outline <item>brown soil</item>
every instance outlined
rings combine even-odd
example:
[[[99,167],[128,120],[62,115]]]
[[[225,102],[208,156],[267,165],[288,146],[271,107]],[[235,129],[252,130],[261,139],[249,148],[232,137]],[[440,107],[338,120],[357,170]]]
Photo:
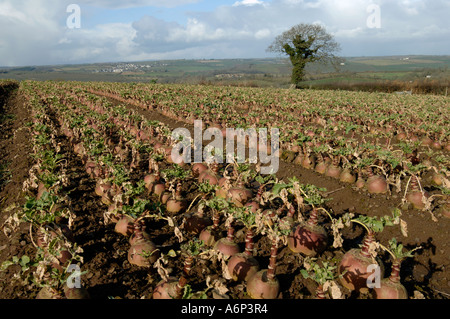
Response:
[[[94,193],[95,183],[86,173],[80,160],[72,151],[69,145],[61,134],[62,153],[68,161],[70,184],[64,191],[70,195],[73,211],[77,217],[73,227],[76,242],[84,249],[82,270],[88,271],[83,277],[83,282],[92,299],[105,299],[111,297],[130,299],[149,298],[160,278],[155,269],[143,269],[132,265],[127,261],[128,239],[115,233],[113,224],[103,225],[105,207]],[[408,248],[423,247],[412,257],[402,262],[401,279],[411,298],[419,290],[427,299],[447,299],[450,295],[450,282],[448,236],[450,221],[436,213],[434,222],[431,214],[409,208],[403,210],[402,217],[408,224],[408,237],[403,237],[398,227],[388,227],[376,238],[385,245],[394,236]],[[6,114],[13,114],[9,121],[0,124],[0,164],[7,161],[11,179],[0,191],[0,219],[2,224],[10,214],[16,211],[24,204],[25,196],[22,191],[22,185],[32,164],[29,133],[26,127],[30,115],[20,96],[13,94],[0,109]],[[326,188],[331,200],[326,207],[337,216],[347,212],[372,216],[390,215],[392,208],[400,206],[402,194],[382,195],[370,195],[363,191],[358,191],[347,185],[291,163],[281,162],[278,177],[284,179],[295,176],[304,184],[311,184]],[[282,248],[278,257],[276,273],[281,285],[280,298],[289,299],[313,298],[317,285],[313,281],[304,279],[300,273],[299,258],[286,248]],[[9,239],[0,232],[0,263],[15,256],[34,255],[35,251],[26,224]],[[0,299],[30,299],[35,297],[38,290],[10,280],[17,269],[11,267],[0,273]],[[216,279],[222,275],[221,266],[212,261],[197,261],[193,268],[190,283],[194,291],[205,289],[206,275]],[[167,223],[160,221],[149,225],[150,234],[163,253],[179,248],[179,243]],[[356,226],[344,231],[345,240],[343,249],[328,249],[323,256],[339,258],[349,249],[358,247],[364,235],[363,228]],[[256,257],[262,268],[266,268],[269,260],[270,244],[265,237],[256,236]],[[152,110],[145,110],[130,106],[148,118],[166,123],[170,128],[187,127],[192,131],[192,127],[168,118]],[[248,299],[243,284],[227,282],[230,299]],[[182,260],[171,259],[167,266],[175,276],[181,273]],[[371,295],[357,294],[343,290],[347,298],[371,299]],[[390,256],[381,255],[386,267],[386,276],[390,273]],[[325,217],[319,219],[324,227],[330,226]],[[242,249],[243,237],[237,231],[237,238]],[[189,186],[185,186],[185,191],[189,191]],[[207,296],[213,297],[210,291]]]

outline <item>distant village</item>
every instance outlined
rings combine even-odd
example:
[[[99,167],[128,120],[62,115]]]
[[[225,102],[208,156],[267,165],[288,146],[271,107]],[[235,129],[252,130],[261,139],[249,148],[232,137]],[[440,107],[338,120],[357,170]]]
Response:
[[[94,70],[93,73],[115,73],[136,72],[147,72],[151,71],[152,68],[158,68],[167,66],[170,64],[158,62],[154,62],[150,64],[127,63],[120,63],[103,68]]]

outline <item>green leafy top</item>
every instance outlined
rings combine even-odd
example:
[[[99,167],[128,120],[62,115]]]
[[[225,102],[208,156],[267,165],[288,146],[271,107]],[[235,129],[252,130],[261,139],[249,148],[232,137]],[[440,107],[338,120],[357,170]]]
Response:
[[[404,250],[404,246],[402,244],[398,243],[396,238],[392,238],[389,242],[389,248],[387,249],[394,258],[395,260],[399,260],[400,261],[408,257],[413,257],[413,252],[419,249],[421,249],[421,247],[417,247],[411,250],[407,251]]]
[[[329,262],[322,262],[322,267],[317,263],[308,259],[309,271],[305,269],[301,269],[300,271],[304,278],[306,279],[310,278],[317,282],[319,285],[323,285],[330,280],[334,280],[336,276],[335,273],[336,266],[332,266]]]
[[[391,216],[386,215],[381,217],[374,217],[362,215],[355,218],[351,219],[351,221],[356,222],[363,225],[369,230],[376,233],[382,232],[386,226],[392,226],[398,224],[400,220],[401,211],[398,209],[394,209]]]

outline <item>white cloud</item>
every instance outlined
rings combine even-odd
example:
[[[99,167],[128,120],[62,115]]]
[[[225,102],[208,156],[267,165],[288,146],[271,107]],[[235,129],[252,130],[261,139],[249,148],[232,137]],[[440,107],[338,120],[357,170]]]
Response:
[[[238,1],[233,4],[234,7],[239,6],[251,6],[264,4],[264,2],[263,1],[255,0],[241,0],[243,1]]]
[[[36,0],[32,1],[0,0],[0,65],[24,65],[93,62],[155,58],[194,58],[257,57],[265,56],[267,47],[277,35],[299,23],[311,23],[320,22],[341,44],[343,55],[359,55],[390,54],[402,52],[409,54],[450,54],[450,24],[447,16],[450,9],[450,0],[398,0],[273,0],[269,1],[255,0],[241,0],[229,5],[222,5],[211,11],[185,12],[186,20],[175,22],[159,18],[157,10],[143,12],[142,17],[131,23],[89,23],[94,27],[85,27],[83,15],[81,29],[69,30],[65,25],[67,5],[74,2],[82,6],[87,5],[111,9],[117,14],[124,7],[174,7],[197,2],[201,0],[133,0],[129,1],[115,0]],[[369,4],[379,4],[381,12],[381,29],[372,29],[367,26]],[[82,14],[88,14],[83,9]]]
[[[143,7],[158,7],[173,8],[178,6],[190,4],[198,2],[202,0],[130,0],[126,1],[122,0],[77,0],[76,3],[80,5],[85,4],[97,7],[118,9],[122,8]]]

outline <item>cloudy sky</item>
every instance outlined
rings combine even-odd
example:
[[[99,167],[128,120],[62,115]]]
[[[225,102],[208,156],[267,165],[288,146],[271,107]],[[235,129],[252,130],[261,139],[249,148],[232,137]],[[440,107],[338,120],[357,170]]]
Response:
[[[277,35],[300,23],[321,23],[341,45],[341,56],[368,56],[417,54],[450,55],[450,0],[138,0],[0,0],[0,66],[16,66],[170,59],[253,58],[278,56],[265,51]]]

